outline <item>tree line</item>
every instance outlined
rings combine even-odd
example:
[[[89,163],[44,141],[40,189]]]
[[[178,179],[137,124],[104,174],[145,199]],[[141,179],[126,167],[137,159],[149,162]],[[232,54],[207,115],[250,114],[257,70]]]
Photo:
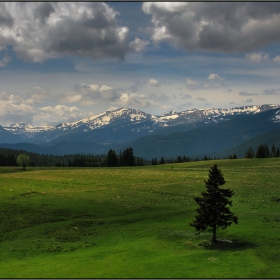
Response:
[[[280,155],[280,153],[279,148],[276,148],[273,142],[271,149],[265,144],[260,144],[257,149],[256,152],[250,146],[249,148],[245,154],[245,158],[264,158],[275,157],[279,157]]]
[[[194,161],[194,159],[191,159],[191,158],[184,155],[185,156],[178,156],[174,159],[175,158],[171,158],[165,159],[162,155],[160,159],[157,159],[157,157],[152,158],[151,164],[154,165],[168,164],[175,163],[180,163]]]
[[[23,150],[16,150],[4,148],[0,148],[0,166],[18,166],[17,159],[19,155],[23,154],[29,157],[29,166],[33,166],[56,167],[99,167],[126,166],[136,166],[149,165],[150,161],[145,160],[141,158],[134,156],[133,150],[131,147],[119,152],[118,156],[114,150],[109,150],[108,154],[98,155],[88,155],[78,154],[58,156],[50,155],[41,155],[37,153],[28,152]]]
[[[41,155],[37,153],[34,153],[21,150],[16,150],[4,148],[0,148],[0,166],[18,166],[17,158],[21,153],[30,157],[29,166],[60,167],[109,167],[132,166],[157,165],[162,164],[181,163],[183,162],[198,161],[198,158],[192,158],[185,156],[178,156],[175,158],[164,158],[163,156],[158,159],[155,157],[150,160],[146,160],[135,156],[132,148],[130,147],[123,151],[119,151],[119,153],[112,149],[109,150],[107,154],[96,155],[73,154],[60,156],[50,155]],[[260,144],[255,152],[252,147],[247,150],[244,157],[247,158],[258,158],[279,157],[280,153],[279,149],[273,143],[270,149],[266,144]],[[237,158],[235,154],[227,156],[228,159],[235,159]],[[210,160],[210,157],[205,156],[202,160]],[[215,157],[212,159],[220,159]]]

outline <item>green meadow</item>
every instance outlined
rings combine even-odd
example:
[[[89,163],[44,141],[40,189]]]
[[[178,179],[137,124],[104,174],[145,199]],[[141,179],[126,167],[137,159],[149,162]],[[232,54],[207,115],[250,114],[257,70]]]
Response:
[[[26,172],[14,167],[0,167],[0,258],[0,278],[279,278],[280,272],[280,158],[270,158],[268,159],[245,159],[193,162],[178,164],[124,168],[38,168],[28,167]],[[217,232],[217,238],[225,241],[211,245],[211,232],[204,232],[197,235],[195,229],[188,225],[195,217],[197,205],[192,197],[199,195],[205,189],[204,182],[208,177],[208,170],[215,162],[222,171],[227,184],[222,187],[234,189],[232,212],[238,216],[239,223]]]

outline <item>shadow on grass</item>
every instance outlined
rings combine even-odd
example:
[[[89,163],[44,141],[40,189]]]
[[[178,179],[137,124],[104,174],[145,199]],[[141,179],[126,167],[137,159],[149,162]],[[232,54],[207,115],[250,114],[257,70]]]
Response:
[[[211,241],[205,241],[200,244],[199,245],[209,250],[220,250],[224,251],[228,250],[232,251],[235,250],[244,250],[257,247],[256,243],[236,239],[232,240],[217,240],[216,244]]]
[[[12,168],[0,168],[0,174],[13,173],[18,173],[27,172],[34,171],[33,169],[29,169],[29,168],[24,170],[20,167],[12,167],[14,168],[10,167]]]

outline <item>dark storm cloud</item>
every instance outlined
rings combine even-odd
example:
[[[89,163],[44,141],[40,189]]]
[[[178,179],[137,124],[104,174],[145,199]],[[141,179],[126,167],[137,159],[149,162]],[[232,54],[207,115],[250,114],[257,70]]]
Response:
[[[116,19],[118,12],[113,9],[107,4],[99,2],[56,2],[52,3],[48,2],[40,3],[35,2],[13,3],[6,2],[2,4],[2,11],[7,11],[7,13],[0,12],[0,23],[5,24],[0,36],[0,47],[12,46],[14,50],[19,58],[29,62],[42,62],[50,58],[59,57],[66,54],[72,55],[89,57],[94,59],[101,58],[116,58],[122,61],[128,51],[133,51],[143,45],[143,41],[136,38],[134,42],[134,48],[130,47],[129,36],[129,28],[125,26],[119,26]]]
[[[152,22],[154,26],[152,37],[155,43],[165,41],[175,46],[191,50],[197,49],[209,51],[237,52],[242,51],[249,51],[269,44],[280,40],[280,3],[262,2],[216,2],[185,2],[175,3],[147,2],[143,4],[143,11],[152,16]]]
[[[11,15],[7,9],[6,10],[5,3],[0,3],[0,27],[3,26],[5,26],[12,27],[14,23],[14,21]]]
[[[52,3],[48,2],[41,2],[40,4],[39,2],[33,12],[34,16],[35,19],[39,19],[41,23],[42,24],[46,24],[46,21],[49,17],[51,13],[55,11],[53,6]]]

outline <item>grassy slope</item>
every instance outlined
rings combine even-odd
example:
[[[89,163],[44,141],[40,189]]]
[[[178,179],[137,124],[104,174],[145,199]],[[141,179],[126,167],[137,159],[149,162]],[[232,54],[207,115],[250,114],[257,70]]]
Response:
[[[280,275],[279,262],[279,226],[280,218],[279,201],[280,159],[231,160],[216,161],[222,171],[227,182],[225,187],[235,190],[232,210],[239,218],[239,224],[218,232],[218,238],[231,240],[235,243],[215,246],[210,246],[211,233],[206,232],[199,235],[188,224],[194,218],[196,205],[192,197],[204,190],[204,182],[207,178],[209,168],[215,162],[210,161],[148,167],[131,168],[63,169],[34,169],[24,172],[9,168],[0,168],[0,217],[1,221],[0,234],[1,256],[0,254],[1,278],[43,278],[64,278],[73,277],[78,278],[208,278],[276,278]]]

